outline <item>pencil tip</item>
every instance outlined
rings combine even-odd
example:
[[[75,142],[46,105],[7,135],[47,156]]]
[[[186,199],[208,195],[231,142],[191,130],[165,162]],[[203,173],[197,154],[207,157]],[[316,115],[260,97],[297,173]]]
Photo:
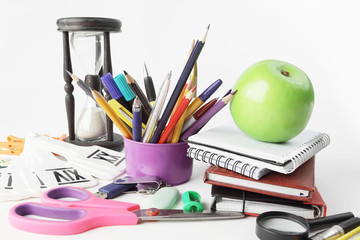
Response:
[[[205,43],[209,29],[210,25],[210,23],[205,31],[203,36],[201,42]]]
[[[238,90],[236,90],[232,92],[231,95],[232,95],[236,94]]]
[[[124,70],[123,69],[124,75],[125,75],[129,74]]]
[[[144,62],[144,75],[148,77],[149,75],[148,68],[147,70],[146,62]]]
[[[67,69],[66,71],[72,79],[73,81],[78,82],[79,80],[79,78],[75,75],[69,71]]]

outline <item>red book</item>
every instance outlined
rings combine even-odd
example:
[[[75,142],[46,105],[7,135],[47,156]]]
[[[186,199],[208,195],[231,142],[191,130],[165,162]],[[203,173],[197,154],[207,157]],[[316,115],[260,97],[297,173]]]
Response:
[[[232,188],[278,197],[283,198],[301,201],[310,201],[315,188],[314,172],[315,168],[315,158],[314,156],[292,173],[287,175],[276,172],[272,172],[266,175],[259,180],[256,180],[234,172],[226,169],[215,166],[211,166],[205,171],[204,178],[204,182],[210,184]]]
[[[280,198],[262,194],[224,187],[213,185],[212,186],[211,194],[214,198],[211,208],[212,210],[227,211],[232,211],[243,212],[247,215],[256,216],[264,212],[271,211],[284,211],[289,212],[307,219],[312,219],[326,216],[327,207],[318,190],[316,187],[312,195],[312,199],[309,201],[299,201]]]

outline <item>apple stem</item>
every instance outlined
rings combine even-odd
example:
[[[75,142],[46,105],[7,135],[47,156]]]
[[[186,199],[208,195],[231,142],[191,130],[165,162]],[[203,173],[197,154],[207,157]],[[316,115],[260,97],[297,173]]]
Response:
[[[289,72],[285,70],[281,70],[281,73],[285,76],[289,77],[290,73]]]

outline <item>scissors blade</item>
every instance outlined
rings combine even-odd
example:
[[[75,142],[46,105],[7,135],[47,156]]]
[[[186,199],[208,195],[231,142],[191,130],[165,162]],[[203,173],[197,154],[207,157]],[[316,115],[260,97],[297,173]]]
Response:
[[[139,220],[146,221],[151,221],[155,220],[158,221],[162,220],[169,221],[182,221],[205,220],[210,220],[233,219],[237,219],[245,217],[244,213],[239,212],[227,211],[217,211],[205,210],[201,212],[184,212],[183,210],[169,209],[159,209],[159,213],[156,215],[149,215],[148,209],[141,209],[133,212],[137,215]]]

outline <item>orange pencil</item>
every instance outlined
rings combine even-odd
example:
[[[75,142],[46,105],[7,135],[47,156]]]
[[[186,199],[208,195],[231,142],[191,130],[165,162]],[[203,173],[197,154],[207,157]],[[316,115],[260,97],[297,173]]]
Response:
[[[185,86],[184,92],[182,91],[179,98],[179,100],[181,96],[181,100],[179,102],[178,106],[175,106],[176,108],[170,116],[170,119],[173,116],[180,104],[182,100],[188,93],[194,87],[193,82],[189,81]],[[174,131],[176,128],[176,127],[181,119],[180,117],[180,119],[176,125],[175,128],[172,129],[169,135],[166,140],[167,143],[171,143],[172,141]],[[193,98],[194,96],[195,98],[196,90],[197,89],[195,89]],[[186,109],[183,114],[183,116],[186,112]]]
[[[188,94],[184,97],[175,113],[174,114],[171,118],[168,124],[165,128],[160,138],[158,143],[160,144],[164,143],[179,119],[180,118],[194,96],[196,87],[195,85]]]

